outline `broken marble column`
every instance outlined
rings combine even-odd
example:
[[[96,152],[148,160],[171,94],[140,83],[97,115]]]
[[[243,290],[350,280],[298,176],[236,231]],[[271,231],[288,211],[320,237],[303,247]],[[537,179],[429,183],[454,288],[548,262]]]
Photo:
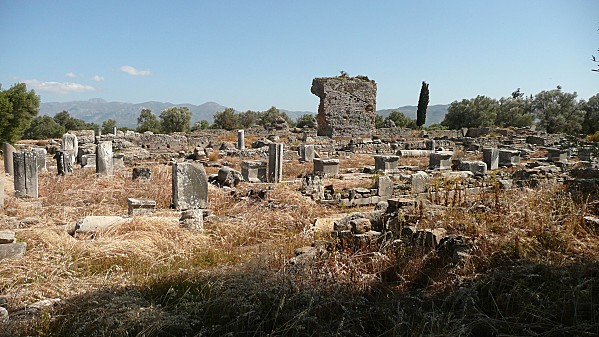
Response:
[[[452,152],[448,152],[444,151],[446,152],[440,152],[430,153],[429,158],[429,168],[434,169],[450,169],[451,167],[451,159],[453,154]]]
[[[17,152],[13,153],[14,184],[15,197],[21,198],[25,197],[38,198],[38,178],[36,157],[35,152],[27,151],[25,152]]]
[[[113,127],[113,135],[116,136],[117,134],[117,130],[118,132],[117,127]]]
[[[71,155],[72,165],[76,164],[75,163],[76,157],[78,153],[78,140],[75,134],[66,133],[63,136],[61,147],[61,150],[69,152]]]
[[[313,173],[323,172],[325,177],[335,178],[339,178],[339,159],[324,159],[317,158],[313,159],[314,166]]]
[[[16,150],[11,144],[7,143],[3,143],[4,168],[4,169],[5,174],[13,175],[14,174],[13,163],[13,153],[17,151]]]
[[[499,165],[499,150],[496,148],[483,148],[483,160],[486,164],[487,165],[487,169],[491,170],[498,169]]]
[[[521,164],[520,163],[520,153],[518,150],[500,149],[499,152],[499,165],[501,166],[505,166],[509,167],[517,165]]]
[[[35,152],[36,156],[36,160],[38,172],[46,171],[47,169],[46,162],[46,158],[47,152],[45,148],[33,148],[32,151]]]
[[[304,162],[312,162],[315,157],[315,152],[314,145],[310,144],[301,144],[299,148],[299,152],[300,160]]]
[[[269,149],[268,172],[268,182],[273,183],[277,183],[282,180],[283,160],[283,143],[274,143],[269,145]]]
[[[67,151],[61,150],[60,150],[56,152],[55,156],[57,163],[57,167],[58,175],[64,175],[73,173],[73,166],[71,163],[71,153]]]
[[[237,147],[239,150],[243,150],[245,149],[245,145],[244,130],[238,130],[237,133]]]
[[[267,170],[267,166],[266,162],[250,160],[243,160],[241,166],[241,173],[244,180],[250,182],[254,183],[258,183],[266,180]]]
[[[101,177],[112,176],[114,173],[112,143],[111,141],[102,141],[97,144],[96,153],[96,174]]]
[[[151,176],[151,172],[150,168],[133,168],[132,175],[132,180],[138,180],[136,179],[143,180],[150,180]]]
[[[375,162],[375,171],[379,171],[386,172],[396,171],[398,167],[399,156],[385,155],[376,155],[374,156]]]
[[[173,207],[180,210],[195,209],[202,209],[208,207],[208,180],[203,165],[194,163],[178,163],[174,162],[172,166],[172,199]]]

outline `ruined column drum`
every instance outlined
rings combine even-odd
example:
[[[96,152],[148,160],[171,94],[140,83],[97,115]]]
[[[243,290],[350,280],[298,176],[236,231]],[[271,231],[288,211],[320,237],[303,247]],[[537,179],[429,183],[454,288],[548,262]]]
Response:
[[[361,134],[368,134],[375,129],[376,105],[376,83],[365,76],[350,77],[346,75],[336,77],[318,78],[314,78],[311,87],[311,92],[320,98],[320,102],[317,115],[318,131],[318,135],[325,136],[353,136]]]

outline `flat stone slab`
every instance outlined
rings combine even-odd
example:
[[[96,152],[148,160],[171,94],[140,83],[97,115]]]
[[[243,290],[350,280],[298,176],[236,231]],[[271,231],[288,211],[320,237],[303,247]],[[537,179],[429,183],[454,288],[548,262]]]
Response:
[[[16,242],[16,237],[15,232],[8,230],[4,230],[0,231],[0,244],[7,244]]]
[[[14,243],[0,244],[0,260],[10,258],[19,259],[23,257],[26,251],[27,244],[24,242],[16,242]]]
[[[130,221],[130,219],[126,219],[122,217],[118,216],[88,216],[83,219],[78,221],[76,225],[75,234],[91,234],[95,233],[100,230],[105,229],[111,226],[120,225]]]

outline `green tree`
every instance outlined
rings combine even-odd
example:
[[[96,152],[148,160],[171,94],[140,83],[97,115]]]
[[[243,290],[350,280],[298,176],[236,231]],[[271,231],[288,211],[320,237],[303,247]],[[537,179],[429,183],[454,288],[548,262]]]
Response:
[[[582,123],[585,113],[576,99],[577,93],[567,93],[562,91],[560,86],[555,89],[541,92],[536,95],[532,103],[534,112],[538,120],[538,125],[549,133],[567,133],[574,134],[582,131]]]
[[[511,97],[506,98],[502,97],[499,101],[499,106],[495,122],[495,125],[501,127],[524,127],[532,125],[534,118],[532,111],[532,97],[526,98],[519,88],[512,93]]]
[[[28,129],[24,133],[24,138],[29,139],[37,139],[35,140],[43,139],[60,138],[66,132],[64,127],[55,122],[53,118],[49,116],[36,116],[32,121]]]
[[[218,112],[213,115],[214,119],[213,128],[219,129],[232,130],[241,128],[240,120],[240,116],[231,108],[226,108],[224,111]]]
[[[399,111],[397,109],[396,111],[392,111],[389,115],[385,120],[386,121],[388,120],[393,121],[396,127],[405,128],[417,128],[416,121],[410,118],[409,118]]]
[[[588,101],[581,103],[581,109],[585,111],[584,120],[582,130],[585,134],[593,134],[599,130],[599,93],[589,98]]]
[[[426,118],[427,109],[429,102],[429,85],[424,80],[422,83],[418,104],[417,111],[416,127],[421,128],[425,124]]]
[[[144,108],[140,111],[140,115],[137,119],[137,126],[136,131],[140,133],[144,132],[149,131],[153,133],[160,133],[160,122],[157,118],[151,111],[150,109]]]
[[[206,120],[203,120],[196,122],[191,129],[191,131],[195,131],[209,129],[210,127],[210,125],[208,121]]]
[[[63,126],[66,131],[79,130],[98,130],[97,124],[93,123],[87,123],[80,119],[74,118],[70,116],[69,112],[63,111],[56,114],[53,118],[56,123]]]
[[[301,128],[307,127],[310,128],[315,128],[316,126],[316,121],[313,115],[311,114],[305,114],[299,117],[298,116],[296,123],[296,127]]]
[[[259,113],[258,120],[258,124],[265,127],[269,127],[273,125],[276,120],[281,117],[286,121],[289,126],[293,126],[294,124],[292,120],[288,116],[285,112],[282,112],[274,106],[265,111]]]
[[[448,112],[441,124],[441,125],[451,129],[457,129],[465,127],[469,128],[484,127],[488,127],[494,125],[499,107],[497,100],[484,96],[478,96],[472,99],[464,99],[460,102],[456,101],[452,102],[448,108]]]
[[[384,127],[384,118],[380,115],[377,114],[375,117],[375,128],[379,129]]]
[[[117,124],[115,119],[108,119],[102,123],[101,130],[102,130],[102,134],[111,134],[114,132],[114,128],[115,128]]]
[[[258,112],[247,110],[246,112],[240,113],[239,117],[240,125],[243,128],[249,128],[257,124],[258,118]]]
[[[161,112],[159,117],[161,121],[161,128],[165,133],[180,132],[186,132],[190,130],[190,126],[192,113],[187,107],[169,107]]]
[[[6,142],[15,144],[14,143],[21,138],[24,132],[29,126],[31,122],[37,115],[39,110],[40,100],[39,96],[35,94],[34,90],[27,91],[25,83],[17,83],[7,90],[2,90],[0,85],[0,143]]]

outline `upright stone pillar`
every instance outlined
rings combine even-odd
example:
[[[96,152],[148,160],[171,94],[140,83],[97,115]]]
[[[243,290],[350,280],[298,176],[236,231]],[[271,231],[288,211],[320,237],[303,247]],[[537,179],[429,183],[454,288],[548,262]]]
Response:
[[[486,164],[487,165],[487,169],[491,170],[498,169],[499,165],[499,150],[496,148],[483,148],[483,160]]]
[[[63,136],[61,147],[61,150],[69,152],[71,154],[70,159],[72,160],[72,164],[70,165],[74,165],[78,151],[78,140],[75,134],[66,133]]]
[[[96,174],[99,176],[113,176],[114,172],[112,146],[112,141],[102,141],[97,144],[96,153]]]
[[[56,152],[55,156],[57,163],[57,170],[58,175],[64,175],[73,173],[73,166],[71,163],[71,156],[70,152],[61,150]]]
[[[196,209],[203,209],[208,207],[208,180],[203,165],[192,163],[173,163],[172,168],[172,203],[174,208],[179,210]]]
[[[38,198],[38,180],[36,156],[34,152],[15,152],[13,155],[14,179],[14,183],[15,197],[23,198],[24,197]]]
[[[273,144],[269,144],[269,149],[268,172],[268,182],[274,183],[278,183],[282,180],[283,158],[283,143],[275,143]]]
[[[304,144],[300,145],[299,150],[300,160],[306,162],[312,162],[315,157],[315,152],[314,145],[310,144]]]
[[[32,150],[35,152],[38,172],[45,171],[46,171],[47,167],[46,164],[46,158],[47,152],[45,148],[33,148]]]
[[[14,174],[13,163],[13,153],[17,151],[16,150],[12,145],[8,143],[4,143],[3,146],[4,166],[4,170],[5,174],[13,175]]]
[[[113,127],[113,135],[116,136],[117,134],[117,130],[118,132],[117,127]]]
[[[237,148],[240,150],[244,150],[245,148],[244,130],[238,130],[237,133]]]

